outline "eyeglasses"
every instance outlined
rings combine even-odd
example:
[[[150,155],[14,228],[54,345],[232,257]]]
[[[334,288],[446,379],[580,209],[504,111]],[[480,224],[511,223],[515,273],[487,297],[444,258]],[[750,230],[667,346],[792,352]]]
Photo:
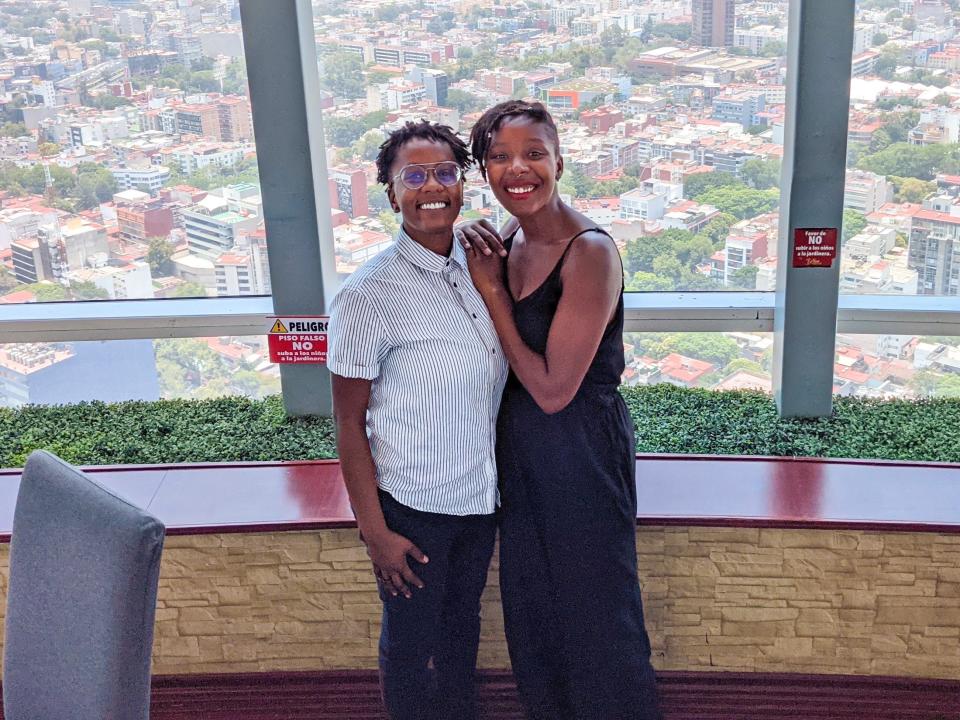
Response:
[[[405,165],[392,179],[399,180],[406,188],[412,190],[418,190],[426,184],[430,173],[432,172],[438,183],[446,187],[452,186],[458,183],[463,175],[462,169],[455,161],[442,161],[437,163],[417,164]]]

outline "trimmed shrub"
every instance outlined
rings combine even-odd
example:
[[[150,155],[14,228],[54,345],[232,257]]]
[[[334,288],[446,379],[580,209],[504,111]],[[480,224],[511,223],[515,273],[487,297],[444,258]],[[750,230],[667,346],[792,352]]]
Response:
[[[87,465],[327,459],[336,456],[332,422],[325,418],[288,419],[278,395],[260,400],[237,397],[197,401],[181,400],[108,404],[95,402],[66,406],[29,406],[13,410],[0,408],[0,467],[20,467],[31,450],[45,448],[74,463]],[[662,385],[621,389],[635,423],[638,452],[831,457],[960,462],[960,445],[955,439],[960,423],[960,400],[885,401],[838,398],[831,418],[809,420],[779,418],[772,398],[756,392],[717,392]]]

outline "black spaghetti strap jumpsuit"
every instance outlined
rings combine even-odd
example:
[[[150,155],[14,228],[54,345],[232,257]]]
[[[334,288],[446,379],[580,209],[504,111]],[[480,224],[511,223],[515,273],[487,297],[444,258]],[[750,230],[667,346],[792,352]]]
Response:
[[[520,696],[530,720],[646,720],[660,717],[637,575],[636,528],[635,444],[632,422],[618,388],[624,368],[622,295],[614,317],[606,328],[596,354],[572,403],[552,416],[543,412],[511,371],[498,417],[497,454],[501,495],[500,532],[500,580],[507,641]],[[545,353],[548,334],[561,294],[561,269],[573,237],[552,272],[538,289],[515,304],[514,315],[520,335],[534,352]]]

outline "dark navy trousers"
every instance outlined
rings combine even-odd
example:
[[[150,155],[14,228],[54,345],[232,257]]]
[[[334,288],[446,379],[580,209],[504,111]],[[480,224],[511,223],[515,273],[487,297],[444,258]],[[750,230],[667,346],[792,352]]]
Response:
[[[380,587],[380,594],[384,607],[379,653],[381,688],[384,702],[391,720],[476,720],[475,672],[480,630],[480,600],[495,542],[496,520],[494,515],[455,516],[418,511],[403,505],[381,490],[380,497],[387,527],[408,538],[428,556],[429,562],[423,565],[408,557],[408,564],[425,585],[422,590],[411,586],[412,598],[394,597]]]

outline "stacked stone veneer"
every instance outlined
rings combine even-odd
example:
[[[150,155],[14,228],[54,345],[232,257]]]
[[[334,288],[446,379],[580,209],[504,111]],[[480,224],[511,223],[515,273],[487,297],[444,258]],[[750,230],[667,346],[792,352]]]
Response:
[[[657,669],[794,672],[916,676],[960,679],[960,535],[855,531],[642,527],[637,536],[647,618]],[[368,561],[354,529],[325,531],[203,535],[167,537],[162,563],[154,651],[154,673],[241,672],[271,670],[313,670],[375,667],[380,607]],[[485,597],[481,666],[498,668],[508,667],[494,563]],[[10,546],[0,546],[0,594],[5,595]]]

